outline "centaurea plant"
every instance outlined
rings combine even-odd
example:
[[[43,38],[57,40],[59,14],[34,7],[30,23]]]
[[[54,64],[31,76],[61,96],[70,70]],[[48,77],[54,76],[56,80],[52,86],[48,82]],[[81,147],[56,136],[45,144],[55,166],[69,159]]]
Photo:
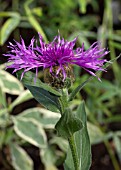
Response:
[[[85,70],[93,76],[97,76],[95,72],[98,71],[105,71],[104,67],[104,63],[108,62],[105,58],[102,58],[110,52],[104,48],[101,48],[101,44],[98,42],[93,43],[88,50],[85,51],[84,44],[82,44],[82,47],[79,47],[74,50],[74,48],[77,38],[71,41],[68,41],[63,38],[61,39],[60,35],[56,36],[52,42],[47,43],[43,42],[42,36],[39,33],[39,41],[40,45],[39,46],[33,37],[29,46],[26,46],[24,41],[21,37],[21,43],[15,42],[15,44],[9,43],[10,52],[4,56],[9,56],[8,63],[12,64],[8,64],[7,68],[14,68],[13,72],[17,72],[18,78],[22,80],[23,84],[28,88],[35,98],[38,101],[45,107],[50,110],[58,112],[62,115],[60,119],[55,126],[56,129],[59,135],[65,138],[69,141],[69,149],[66,160],[64,164],[65,170],[69,169],[74,170],[88,170],[90,166],[91,158],[90,144],[89,139],[86,122],[86,116],[84,107],[84,103],[81,103],[78,109],[76,114],[72,112],[69,106],[71,101],[75,96],[77,92],[81,89],[82,85],[80,85],[69,94],[68,95],[68,90],[70,86],[71,86],[75,79],[73,71],[73,65],[77,65]],[[44,72],[44,83],[40,81],[37,77],[39,68],[42,68]],[[35,74],[29,71],[31,70],[35,70]],[[73,159],[73,161],[70,160]]]

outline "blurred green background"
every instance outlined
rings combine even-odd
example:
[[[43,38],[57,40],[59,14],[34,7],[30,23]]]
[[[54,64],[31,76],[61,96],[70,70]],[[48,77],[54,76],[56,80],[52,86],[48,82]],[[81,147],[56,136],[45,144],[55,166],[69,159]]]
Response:
[[[12,75],[12,69],[5,70],[5,63],[7,62],[7,58],[1,54],[8,52],[8,42],[20,41],[20,35],[28,46],[32,37],[38,38],[38,32],[41,34],[46,42],[50,41],[60,32],[61,36],[69,40],[71,40],[77,36],[78,38],[76,46],[81,46],[84,41],[85,49],[88,49],[93,42],[98,41],[102,42],[102,47],[105,47],[109,49],[110,53],[107,57],[108,60],[114,60],[113,64],[108,67],[106,72],[100,74],[102,82],[100,82],[95,78],[92,79],[76,97],[74,101],[70,106],[74,111],[76,109],[82,99],[84,99],[86,104],[87,117],[88,121],[88,129],[92,146],[92,163],[91,170],[121,170],[121,65],[121,58],[115,59],[121,52],[121,0],[47,0],[0,0],[0,169],[3,170],[57,170],[63,170],[63,162],[65,158],[67,149],[67,141],[58,137],[53,127],[59,118],[59,114],[50,112],[45,109],[33,99],[32,95],[25,89],[20,81],[15,78],[16,74]],[[70,91],[75,87],[82,83],[91,76],[78,67],[74,67],[74,69],[76,80]],[[43,80],[43,74],[40,69],[39,76]]]

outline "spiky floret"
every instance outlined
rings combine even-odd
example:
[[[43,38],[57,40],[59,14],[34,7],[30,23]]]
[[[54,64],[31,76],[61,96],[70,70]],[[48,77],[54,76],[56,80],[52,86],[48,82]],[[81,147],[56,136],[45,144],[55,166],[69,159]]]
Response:
[[[77,65],[81,67],[87,71],[94,76],[96,76],[94,72],[100,70],[105,71],[103,68],[103,64],[108,61],[107,60],[102,58],[110,52],[104,48],[100,48],[100,43],[96,42],[91,45],[89,49],[85,51],[84,48],[84,44],[82,44],[82,47],[78,47],[78,48],[74,50],[74,48],[77,38],[71,41],[68,41],[63,38],[61,40],[60,35],[56,36],[52,42],[47,43],[43,42],[42,36],[40,34],[39,37],[40,46],[39,46],[35,43],[35,39],[33,38],[29,46],[26,46],[23,39],[21,37],[21,43],[19,43],[15,41],[15,45],[14,46],[11,42],[9,46],[8,47],[12,50],[7,54],[5,54],[5,56],[9,56],[8,62],[12,62],[12,64],[6,67],[9,68],[14,68],[14,72],[18,71],[18,70],[22,69],[24,70],[21,76],[21,80],[24,74],[24,73],[32,69],[36,69],[36,76],[38,72],[38,68],[41,67],[44,69],[48,68],[51,75],[52,74],[53,76],[53,68],[56,67],[56,75],[54,76],[58,77],[61,73],[63,81],[65,80],[68,75],[66,72],[65,68],[70,66],[71,65]]]

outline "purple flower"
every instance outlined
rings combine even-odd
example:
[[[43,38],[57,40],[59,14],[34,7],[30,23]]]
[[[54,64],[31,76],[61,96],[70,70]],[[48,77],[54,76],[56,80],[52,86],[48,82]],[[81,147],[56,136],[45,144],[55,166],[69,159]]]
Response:
[[[82,47],[79,47],[75,50],[73,49],[75,45],[77,38],[71,41],[64,40],[64,38],[61,39],[59,35],[55,37],[53,41],[47,44],[42,40],[42,36],[40,34],[39,36],[40,46],[35,45],[35,48],[34,45],[35,39],[33,38],[29,46],[25,46],[24,40],[21,37],[21,43],[19,43],[15,41],[15,45],[11,44],[13,43],[9,43],[10,45],[9,47],[11,50],[9,54],[5,54],[5,56],[9,56],[9,58],[8,62],[12,62],[12,64],[6,67],[9,68],[14,68],[14,72],[18,71],[18,70],[22,69],[24,70],[21,76],[21,80],[24,74],[24,73],[32,69],[36,69],[36,77],[38,72],[38,68],[41,67],[44,69],[49,68],[51,74],[53,71],[53,67],[58,65],[56,75],[57,77],[61,71],[63,75],[63,79],[64,81],[67,75],[66,72],[64,68],[74,64],[79,66],[94,76],[96,76],[95,71],[96,71],[100,70],[105,71],[103,68],[103,64],[108,61],[105,59],[103,59],[103,55],[104,56],[110,52],[104,49],[106,48],[100,48],[100,44],[97,42],[91,45],[89,49],[85,51],[84,49],[84,45],[83,43]]]

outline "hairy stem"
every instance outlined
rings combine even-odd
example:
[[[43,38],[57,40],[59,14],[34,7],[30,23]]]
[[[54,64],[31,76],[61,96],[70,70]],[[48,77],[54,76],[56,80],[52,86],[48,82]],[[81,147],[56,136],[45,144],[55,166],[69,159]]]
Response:
[[[71,151],[74,165],[75,169],[76,170],[80,170],[79,167],[79,163],[77,151],[75,142],[74,135],[68,138],[69,144]]]

